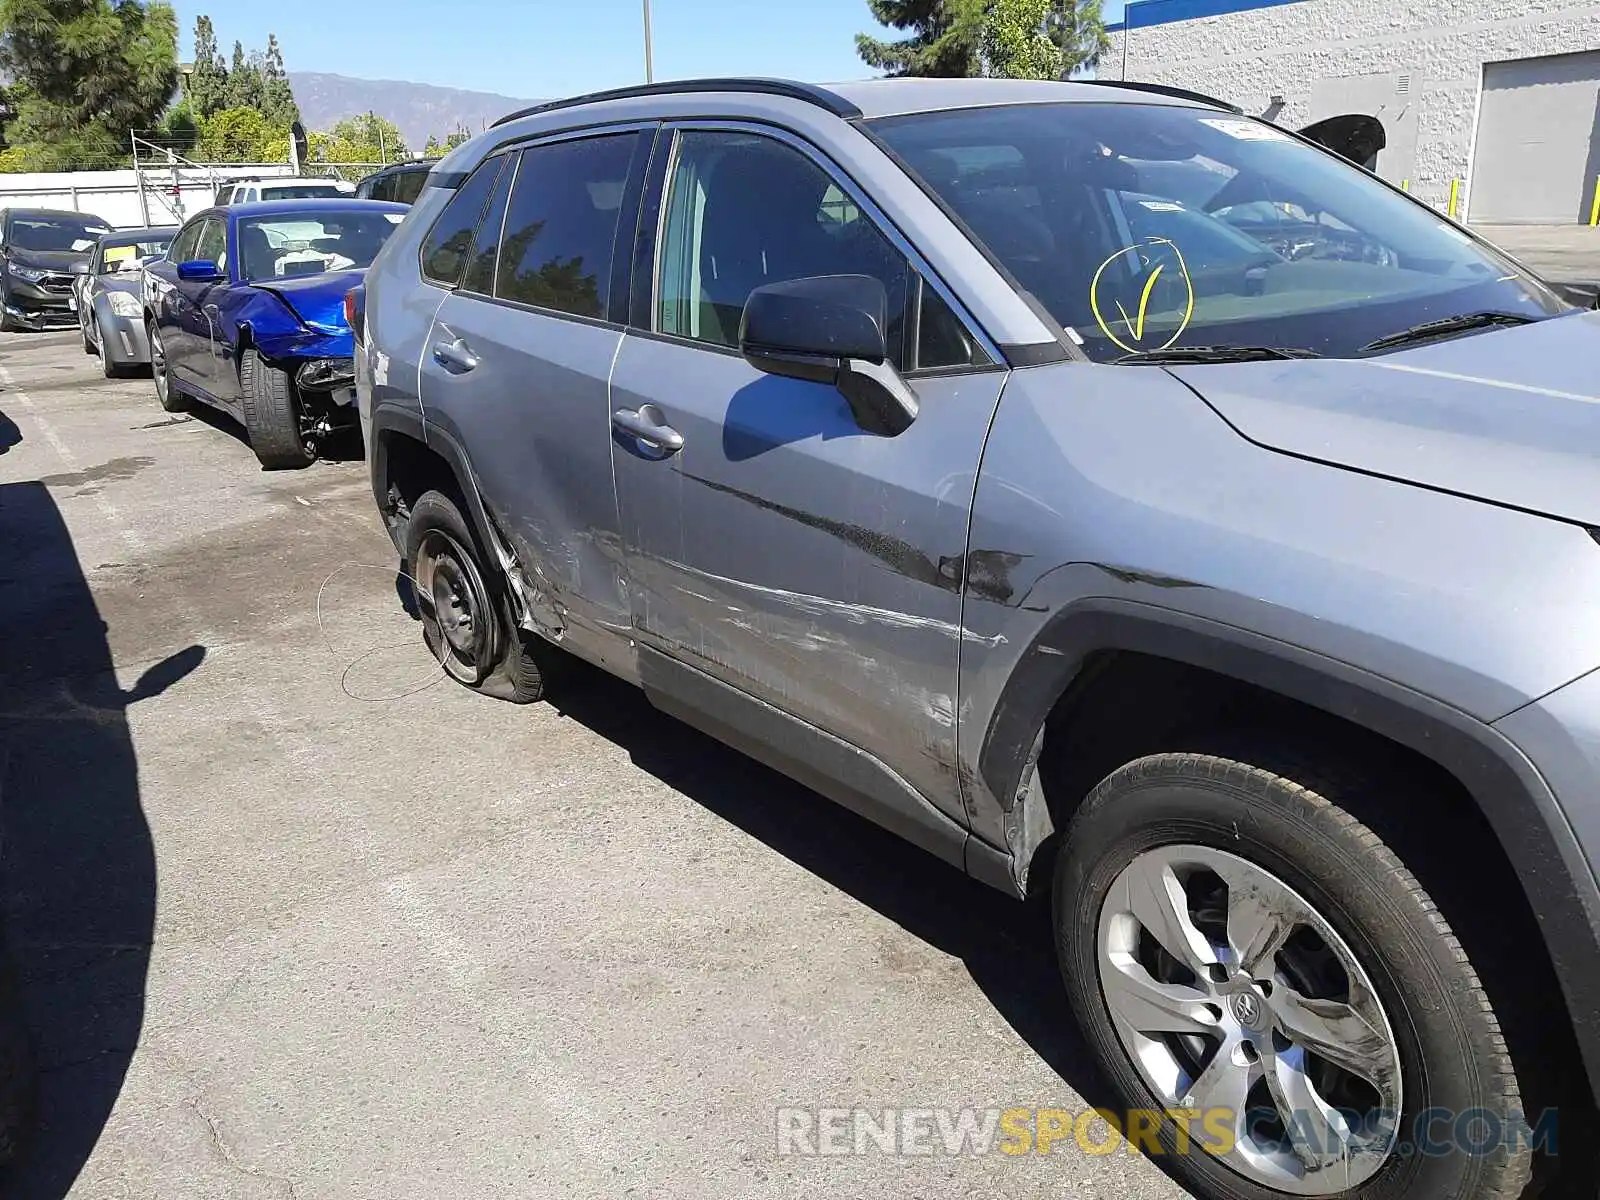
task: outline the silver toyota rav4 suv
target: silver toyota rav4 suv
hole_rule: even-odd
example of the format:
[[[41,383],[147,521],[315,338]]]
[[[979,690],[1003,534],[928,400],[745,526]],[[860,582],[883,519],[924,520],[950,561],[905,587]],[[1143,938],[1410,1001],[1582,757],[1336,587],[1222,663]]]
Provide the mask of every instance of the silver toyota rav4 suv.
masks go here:
[[[999,889],[1049,898],[1070,1012],[1121,1100],[1123,1129],[1199,1197],[1509,1198],[1583,1164],[1600,1065],[1600,544],[1600,314],[1577,311],[1496,248],[1323,147],[1201,96],[1105,84],[883,79],[827,89],[766,80],[709,80],[608,92],[518,112],[447,156],[349,304],[374,496],[415,582],[428,646],[461,683],[515,701],[535,700],[562,651],[635,682],[659,708],[778,768]]]

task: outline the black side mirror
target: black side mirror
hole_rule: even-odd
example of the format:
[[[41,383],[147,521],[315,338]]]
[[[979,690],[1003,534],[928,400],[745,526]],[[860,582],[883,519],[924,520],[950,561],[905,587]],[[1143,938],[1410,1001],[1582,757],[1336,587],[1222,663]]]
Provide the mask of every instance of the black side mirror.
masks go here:
[[[916,397],[887,360],[885,330],[887,323],[887,296],[882,282],[865,274],[803,278],[759,287],[750,294],[741,319],[740,348],[745,358],[758,369],[771,374],[835,386],[843,394],[863,431],[894,437],[909,427],[919,413]]]

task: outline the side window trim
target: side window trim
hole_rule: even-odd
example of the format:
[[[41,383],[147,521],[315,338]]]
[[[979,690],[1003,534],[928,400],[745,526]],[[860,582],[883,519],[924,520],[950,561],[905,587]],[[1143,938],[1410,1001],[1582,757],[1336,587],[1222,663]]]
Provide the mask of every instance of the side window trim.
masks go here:
[[[931,375],[1004,369],[1007,361],[996,343],[951,288],[938,275],[927,260],[852,177],[819,148],[789,129],[762,122],[736,119],[690,118],[665,121],[662,131],[671,138],[662,179],[670,179],[684,132],[695,130],[729,132],[768,137],[791,147],[813,161],[856,205],[860,211],[900,254],[905,256],[914,275],[935,290],[989,358],[991,364],[979,367],[932,368],[906,372],[911,376],[924,373]],[[630,311],[635,333],[737,355],[737,348],[719,347],[655,330],[662,243],[660,226],[668,205],[664,182],[653,199],[657,210],[651,216],[653,251],[644,321],[638,322],[639,305]]]

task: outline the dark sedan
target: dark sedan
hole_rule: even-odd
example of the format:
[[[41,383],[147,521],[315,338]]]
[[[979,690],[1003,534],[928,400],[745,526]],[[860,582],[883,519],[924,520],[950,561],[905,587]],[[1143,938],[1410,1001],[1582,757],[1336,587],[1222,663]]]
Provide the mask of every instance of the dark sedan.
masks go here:
[[[101,237],[112,232],[111,224],[96,216],[72,211],[12,208],[0,213],[0,331],[69,327],[77,320],[72,310],[75,277],[87,271],[91,254]]]
[[[142,306],[142,271],[146,265],[164,256],[178,228],[174,226],[126,230],[102,237],[93,254],[87,274],[77,277],[73,296],[86,354],[100,356],[104,375],[110,379],[151,363]]]

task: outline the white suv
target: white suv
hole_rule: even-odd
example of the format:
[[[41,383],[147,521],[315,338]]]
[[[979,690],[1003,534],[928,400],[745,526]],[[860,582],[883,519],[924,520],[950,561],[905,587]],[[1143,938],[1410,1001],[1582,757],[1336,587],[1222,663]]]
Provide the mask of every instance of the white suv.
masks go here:
[[[243,180],[225,184],[218,190],[214,203],[218,206],[259,201],[335,197],[353,194],[354,186],[343,181],[331,178],[279,177],[265,180],[257,179]]]

